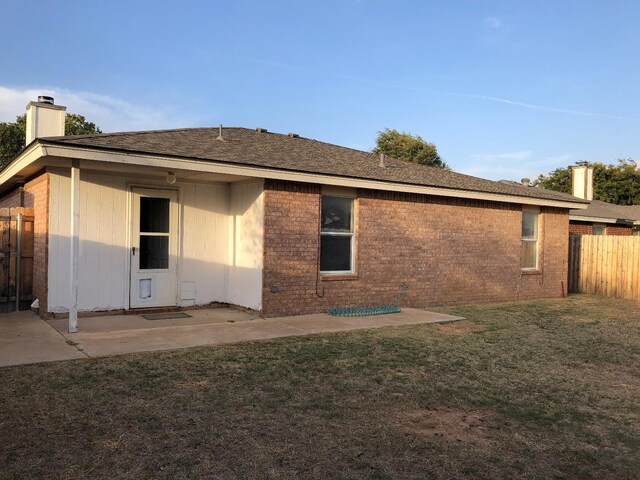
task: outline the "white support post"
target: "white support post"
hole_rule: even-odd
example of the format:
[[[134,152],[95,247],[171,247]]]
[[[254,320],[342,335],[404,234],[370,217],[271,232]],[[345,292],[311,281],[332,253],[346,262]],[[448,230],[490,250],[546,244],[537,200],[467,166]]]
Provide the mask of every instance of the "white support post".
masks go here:
[[[79,246],[80,194],[80,168],[78,160],[74,160],[72,164],[70,179],[71,183],[70,188],[71,193],[70,198],[71,203],[70,230],[70,293],[69,316],[69,324],[68,329],[71,334],[77,332],[78,310],[78,268]]]

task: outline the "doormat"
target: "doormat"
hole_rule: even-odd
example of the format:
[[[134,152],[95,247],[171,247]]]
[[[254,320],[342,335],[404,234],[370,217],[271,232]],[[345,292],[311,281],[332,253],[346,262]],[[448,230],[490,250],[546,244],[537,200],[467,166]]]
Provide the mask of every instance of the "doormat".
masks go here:
[[[140,315],[144,318],[148,320],[161,320],[172,319],[189,318],[193,317],[191,315],[181,312],[175,312],[171,313],[166,313],[152,314]]]

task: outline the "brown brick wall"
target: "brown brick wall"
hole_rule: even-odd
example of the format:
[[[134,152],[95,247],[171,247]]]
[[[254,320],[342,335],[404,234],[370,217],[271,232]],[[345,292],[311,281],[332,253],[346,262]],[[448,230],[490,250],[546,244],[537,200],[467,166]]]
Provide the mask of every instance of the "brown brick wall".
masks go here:
[[[587,222],[581,222],[571,221],[569,225],[569,231],[571,234],[582,235],[591,235],[593,232],[592,228],[592,224]],[[632,226],[606,226],[605,231],[605,235],[612,235],[625,236],[632,235]]]
[[[592,235],[592,225],[589,223],[585,223],[570,221],[569,226],[569,233],[577,235]]]
[[[33,275],[34,282],[33,287],[33,297],[39,299],[39,311],[41,315],[47,312],[47,296],[48,290],[47,286],[48,272],[48,232],[49,210],[49,174],[44,172],[24,185],[24,206],[34,208],[34,252]]]
[[[433,305],[472,303],[561,296],[566,288],[568,217],[566,210],[543,209],[541,231],[543,248],[541,254],[542,274],[522,274],[520,267],[521,208],[517,205],[365,190],[359,191],[356,203],[356,274],[352,277],[317,279],[320,187],[283,182],[267,182],[265,186],[265,208],[263,310],[265,316],[300,314],[318,312],[337,306],[360,306],[392,303],[399,291],[402,282],[410,284],[404,306],[421,307]],[[277,287],[279,291],[272,294],[271,287]]]
[[[22,195],[23,189],[20,187],[10,192],[0,199],[0,208],[8,208],[19,207],[23,206],[22,203]]]
[[[47,287],[48,265],[48,230],[49,208],[49,177],[48,173],[42,173],[30,180],[23,186],[0,198],[0,207],[23,207],[34,208],[34,250],[33,273],[33,297],[39,299],[40,311],[41,315],[47,312]]]
[[[607,226],[605,232],[606,230],[606,235],[624,236],[628,236],[632,235],[632,227],[630,226]]]

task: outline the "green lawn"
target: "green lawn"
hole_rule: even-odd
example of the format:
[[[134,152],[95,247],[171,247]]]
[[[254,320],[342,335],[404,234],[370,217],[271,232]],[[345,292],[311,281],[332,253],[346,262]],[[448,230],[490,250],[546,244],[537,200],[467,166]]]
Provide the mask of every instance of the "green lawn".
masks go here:
[[[230,346],[202,348],[0,369],[0,478],[325,478],[436,478],[457,479],[640,478],[640,310],[637,302],[581,296],[561,300],[438,309],[466,317],[467,321],[446,326],[427,325],[292,338]]]

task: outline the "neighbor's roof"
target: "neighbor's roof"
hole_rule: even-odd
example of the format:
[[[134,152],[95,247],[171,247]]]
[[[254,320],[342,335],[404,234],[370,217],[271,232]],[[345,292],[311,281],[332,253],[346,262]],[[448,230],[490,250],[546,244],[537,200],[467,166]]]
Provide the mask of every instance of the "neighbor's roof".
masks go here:
[[[200,128],[116,133],[42,138],[37,140],[43,143],[104,150],[175,157],[316,174],[461,190],[578,203],[587,203],[571,195],[537,188],[530,188],[491,181],[446,170],[406,162],[386,157],[386,169],[379,166],[379,155],[306,138],[242,128],[224,127],[223,132],[224,141],[217,140],[219,128]]]
[[[591,219],[613,220],[617,220],[621,223],[632,223],[636,221],[640,221],[640,205],[616,205],[596,200],[592,200],[586,209],[574,210],[570,210],[570,217],[582,217],[586,221],[594,221]],[[579,220],[579,218],[574,219]]]

